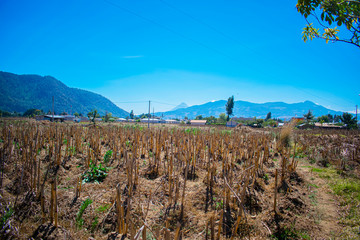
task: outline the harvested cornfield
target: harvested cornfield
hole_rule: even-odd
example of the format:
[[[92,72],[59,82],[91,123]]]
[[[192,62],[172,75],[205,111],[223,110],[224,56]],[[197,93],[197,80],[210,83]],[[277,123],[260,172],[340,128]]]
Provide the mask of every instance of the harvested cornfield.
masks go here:
[[[281,131],[238,129],[171,127],[162,126],[147,128],[141,125],[112,124],[92,125],[22,121],[2,121],[0,134],[1,182],[1,239],[8,239],[229,239],[312,239],[345,236],[356,236],[356,226],[360,221],[355,217],[351,223],[341,222],[342,216],[324,215],[323,220],[319,219],[321,198],[332,196],[333,205],[327,205],[335,211],[341,211],[341,206],[336,203],[345,200],[347,196],[327,195],[328,188],[313,190],[325,179],[315,174],[335,169],[337,176],[345,178],[350,174],[356,185],[359,178],[360,134],[355,131],[330,132],[294,131],[292,124]],[[350,204],[345,204],[349,211],[357,216],[358,212]],[[359,195],[352,195],[360,200]]]

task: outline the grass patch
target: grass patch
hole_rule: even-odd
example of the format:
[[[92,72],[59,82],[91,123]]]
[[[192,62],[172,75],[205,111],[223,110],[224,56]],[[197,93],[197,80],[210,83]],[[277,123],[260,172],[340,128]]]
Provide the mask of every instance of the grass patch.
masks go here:
[[[318,168],[314,168],[314,167],[310,170],[313,172],[318,172],[319,173],[324,171],[325,170]]]
[[[343,239],[359,239],[360,213],[360,179],[353,175],[343,177],[338,170],[330,167],[330,168],[317,169],[321,171],[313,171],[318,173],[319,177],[326,179],[330,187],[335,195],[340,196],[341,199],[340,203],[343,207],[343,211],[344,215],[339,222],[344,226],[341,237]]]
[[[352,179],[343,179],[343,180],[338,182],[332,186],[334,193],[338,195],[342,196],[346,198],[350,201],[352,200],[356,200],[360,202],[360,181],[356,181]]]

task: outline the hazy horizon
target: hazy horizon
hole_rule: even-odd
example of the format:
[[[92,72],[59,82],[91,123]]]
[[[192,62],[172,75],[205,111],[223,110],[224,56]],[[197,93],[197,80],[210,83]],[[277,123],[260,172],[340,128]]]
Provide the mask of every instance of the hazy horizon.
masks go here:
[[[50,75],[71,87],[89,90],[107,97],[122,109],[140,114],[148,111],[148,100],[152,101],[151,111],[159,112],[168,111],[183,102],[190,106],[197,105],[216,100],[224,100],[233,95],[236,101],[241,100],[255,103],[276,102],[296,103],[308,100],[332,110],[354,112],[356,106],[360,101],[360,78],[358,73],[359,49],[348,44],[340,43],[326,43],[321,40],[314,40],[306,43],[302,42],[301,33],[306,21],[297,11],[295,6],[297,1],[263,2],[173,1],[167,0],[145,1],[141,2],[126,0],[102,0],[67,2],[57,0],[53,1],[42,1],[6,0],[0,2],[0,30],[2,34],[0,41],[0,70],[17,74],[27,74]]]

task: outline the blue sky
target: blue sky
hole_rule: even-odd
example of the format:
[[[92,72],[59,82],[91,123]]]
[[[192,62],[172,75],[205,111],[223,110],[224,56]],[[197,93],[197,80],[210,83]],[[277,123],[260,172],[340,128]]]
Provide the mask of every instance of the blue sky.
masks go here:
[[[124,0],[114,0],[40,1],[0,0],[0,70],[21,74],[51,75],[71,87],[89,90],[105,96],[127,111],[133,110],[137,114],[147,111],[147,101],[152,100],[155,111],[166,111],[183,102],[189,105],[195,105],[214,100],[222,100],[234,95],[235,99],[259,103],[274,101],[283,101],[289,103],[309,100],[334,110],[354,111],[356,104],[360,105],[360,80],[359,69],[360,49],[344,43],[329,43],[319,40],[304,43],[301,38],[302,29],[305,25],[305,20],[295,9],[296,1],[283,0],[277,1],[245,1],[225,0],[221,1]]]

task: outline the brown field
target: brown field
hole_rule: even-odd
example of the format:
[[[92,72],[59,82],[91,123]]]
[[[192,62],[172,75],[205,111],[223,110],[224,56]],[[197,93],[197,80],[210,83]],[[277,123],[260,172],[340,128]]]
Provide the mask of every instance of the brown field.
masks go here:
[[[117,123],[93,125],[41,122],[18,120],[1,120],[0,143],[1,192],[0,196],[1,226],[0,239],[212,239],[360,239],[360,132],[341,130],[294,130],[291,125],[280,130],[243,128],[235,129],[206,127],[196,128],[175,126],[153,125],[148,129],[146,125],[124,124]]]

